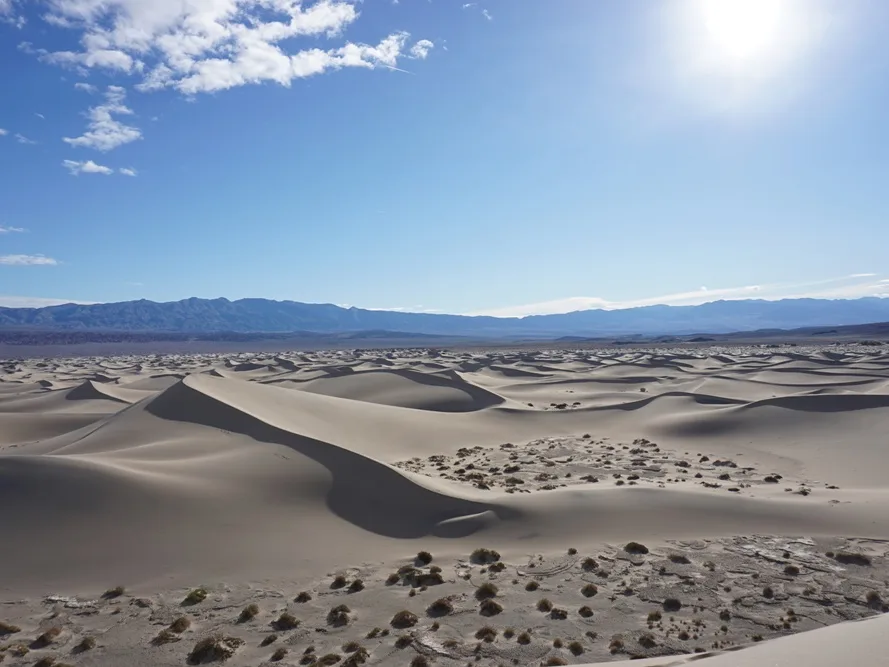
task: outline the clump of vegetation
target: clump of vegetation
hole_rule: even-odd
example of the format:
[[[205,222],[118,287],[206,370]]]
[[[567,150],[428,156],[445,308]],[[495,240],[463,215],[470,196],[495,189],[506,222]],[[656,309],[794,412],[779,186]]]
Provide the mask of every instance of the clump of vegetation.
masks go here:
[[[427,609],[427,613],[431,616],[438,617],[447,615],[453,612],[454,608],[452,601],[447,598],[440,598],[432,603]]]
[[[647,623],[654,623],[659,622],[662,618],[662,614],[658,609],[649,613],[647,619]]]
[[[395,642],[395,647],[399,649],[403,649],[409,647],[413,642],[413,638],[409,635],[405,634],[398,637]]]
[[[550,612],[553,608],[553,604],[548,598],[544,598],[539,600],[536,606],[539,611],[544,612]]]
[[[798,566],[789,564],[784,568],[784,573],[789,576],[796,576],[800,574],[800,570]]]
[[[348,589],[350,593],[354,593],[362,591],[365,587],[363,580],[359,579],[356,579],[351,582]]]
[[[21,631],[21,628],[17,626],[4,621],[0,621],[0,636],[5,635],[15,634]]]
[[[433,558],[432,554],[427,551],[419,551],[416,558],[417,562],[423,565],[427,565],[432,562]]]
[[[549,656],[542,664],[548,667],[563,666],[568,664],[567,660],[559,656]]]
[[[569,548],[567,553],[569,554],[567,555],[575,555],[578,553],[576,548]]]
[[[284,659],[290,651],[285,647],[280,647],[274,651],[270,659],[273,661],[280,661]]]
[[[61,633],[61,629],[57,627],[53,627],[44,632],[35,639],[31,646],[33,648],[42,648],[50,645],[58,638]]]
[[[377,627],[376,627],[372,629],[366,634],[366,638],[371,639],[375,638],[381,634],[382,630],[381,628]]]
[[[318,659],[313,663],[313,667],[317,665],[317,666],[321,666],[328,667],[337,663],[341,661],[341,657],[333,653],[327,654]]]
[[[396,628],[402,629],[414,626],[418,621],[418,616],[407,610],[403,610],[396,613],[391,620],[389,624]]]
[[[428,659],[422,655],[416,655],[412,660],[409,667],[428,667],[429,663]]]
[[[488,568],[489,571],[493,573],[497,573],[501,572],[506,569],[506,565],[501,561],[496,562],[491,564]]]
[[[63,667],[61,663],[57,663],[54,657],[49,656],[45,656],[38,660],[34,665],[34,667]]]
[[[238,621],[243,623],[248,622],[254,619],[259,613],[259,607],[255,603],[251,603],[244,607],[240,613]]]
[[[682,603],[678,599],[674,598],[666,598],[663,603],[663,609],[668,612],[676,612],[682,609]]]
[[[568,612],[563,609],[554,607],[550,613],[550,617],[555,620],[564,620],[568,617]]]
[[[655,639],[653,635],[649,633],[644,633],[638,637],[638,643],[647,649],[654,648],[657,644]]]
[[[200,664],[215,661],[222,661],[226,660],[232,656],[238,648],[244,644],[243,640],[235,637],[227,636],[220,634],[216,634],[203,639],[196,644],[188,656],[188,660],[189,664]]]
[[[484,626],[475,633],[475,638],[486,642],[490,643],[494,641],[497,635],[497,630],[490,626]]]
[[[358,642],[354,641],[350,641],[346,643],[342,646],[343,652],[350,653],[354,653],[358,651],[362,648]]]
[[[347,583],[346,577],[342,575],[335,576],[330,585],[330,589],[339,589],[345,587]]]
[[[500,553],[495,550],[484,548],[480,548],[473,551],[470,557],[471,562],[479,564],[488,564],[496,562],[501,559]]]
[[[521,632],[517,637],[517,642],[522,645],[527,645],[531,643],[531,635],[527,632]]]
[[[581,588],[581,594],[585,597],[589,598],[595,596],[598,592],[598,588],[593,584],[589,583]]]
[[[295,602],[300,603],[306,603],[312,600],[312,595],[306,591],[302,591],[295,597]]]
[[[267,646],[275,642],[278,638],[278,634],[270,634],[263,638],[264,639],[260,642],[260,646],[263,647]]]
[[[764,586],[762,593],[763,597],[767,598],[768,599],[772,599],[774,596],[774,591],[770,586],[766,586],[765,588]]]
[[[594,614],[593,610],[588,606],[583,606],[578,610],[578,614],[583,618],[591,618]]]
[[[119,585],[106,591],[102,596],[105,599],[111,599],[119,597],[125,594],[125,587]]]
[[[351,610],[347,605],[337,605],[328,612],[327,619],[328,624],[338,627],[343,626],[349,623]]]
[[[568,646],[569,651],[575,656],[578,656],[584,653],[584,648],[581,642],[575,640],[569,643]]]
[[[397,573],[391,573],[386,580],[386,585],[395,585],[401,581],[401,576]]]
[[[197,588],[190,591],[183,600],[181,604],[184,606],[190,606],[198,604],[207,599],[208,591],[203,588]]]
[[[679,564],[690,564],[690,560],[683,554],[672,553],[668,556],[669,560],[674,563]]]
[[[350,654],[343,663],[343,667],[356,667],[365,663],[369,658],[369,652],[363,647],[359,647],[358,649]]]
[[[79,642],[75,648],[75,652],[79,652],[77,653],[88,651],[94,649],[97,645],[97,641],[94,637],[90,636],[86,636]]]
[[[503,607],[494,600],[489,598],[482,601],[480,605],[480,614],[488,617],[496,615],[503,611]]]
[[[625,545],[624,550],[627,553],[641,555],[648,554],[649,550],[646,546],[642,544],[637,542],[631,541]]]
[[[515,631],[512,627],[507,627],[503,632],[503,637],[506,639],[513,639],[511,638],[515,636]]]
[[[180,637],[168,628],[165,628],[156,635],[152,641],[152,644],[157,645],[163,645],[169,643],[180,641]]]
[[[535,580],[531,580],[526,584],[525,589],[527,591],[532,592],[538,590],[539,586],[539,583]]]
[[[623,650],[625,646],[623,639],[619,637],[613,637],[609,645],[609,650],[613,655]]]
[[[476,599],[481,600],[492,598],[496,596],[498,592],[497,586],[490,582],[485,582],[478,587],[475,593]]]
[[[590,557],[586,557],[581,563],[582,569],[587,572],[592,572],[598,569],[598,563],[594,559]]]
[[[279,617],[272,622],[272,626],[279,631],[285,631],[292,630],[298,627],[301,622],[288,612],[283,612]]]
[[[170,624],[169,629],[173,632],[180,634],[184,633],[191,625],[191,620],[185,616],[181,616],[177,618]]]
[[[868,607],[873,609],[880,610],[883,608],[883,601],[881,596],[879,592],[875,590],[870,590],[866,595],[865,599]]]
[[[732,616],[730,611],[728,609],[724,609],[720,611],[719,616],[720,620],[726,622],[730,621]]]

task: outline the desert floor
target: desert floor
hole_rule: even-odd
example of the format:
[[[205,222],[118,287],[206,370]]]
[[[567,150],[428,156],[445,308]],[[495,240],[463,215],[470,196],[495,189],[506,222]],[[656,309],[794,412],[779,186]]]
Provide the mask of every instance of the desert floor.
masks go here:
[[[704,667],[883,664],[889,642],[889,375],[889,347],[835,345],[819,347],[474,352],[413,350],[9,360],[0,362],[0,659],[5,665],[182,665],[224,660],[226,665],[517,665],[601,663],[636,658],[649,667],[696,663]]]

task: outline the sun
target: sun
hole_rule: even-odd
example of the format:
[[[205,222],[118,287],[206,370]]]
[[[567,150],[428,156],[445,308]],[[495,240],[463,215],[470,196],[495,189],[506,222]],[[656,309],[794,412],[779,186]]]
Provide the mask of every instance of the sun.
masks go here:
[[[742,65],[758,60],[766,59],[780,46],[783,25],[785,21],[786,5],[784,0],[699,0],[699,6],[710,49],[735,65]]]

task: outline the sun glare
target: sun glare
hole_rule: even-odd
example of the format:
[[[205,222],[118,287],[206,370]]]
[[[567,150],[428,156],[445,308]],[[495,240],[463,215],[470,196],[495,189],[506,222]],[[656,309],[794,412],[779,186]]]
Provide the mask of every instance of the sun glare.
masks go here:
[[[780,45],[782,25],[786,8],[783,0],[700,0],[700,7],[705,28],[712,48],[735,64],[739,65],[755,60],[766,58]]]

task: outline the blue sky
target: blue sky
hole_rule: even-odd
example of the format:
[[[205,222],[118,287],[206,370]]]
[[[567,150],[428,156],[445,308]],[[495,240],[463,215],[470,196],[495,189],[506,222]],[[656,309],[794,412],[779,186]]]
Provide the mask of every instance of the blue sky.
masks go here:
[[[889,3],[878,0],[488,0],[475,3],[439,0],[0,0],[0,305],[38,305],[64,301],[174,300],[187,297],[253,297],[459,313],[525,314],[658,303],[696,303],[722,298],[888,295],[889,53]]]

